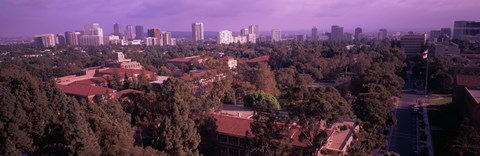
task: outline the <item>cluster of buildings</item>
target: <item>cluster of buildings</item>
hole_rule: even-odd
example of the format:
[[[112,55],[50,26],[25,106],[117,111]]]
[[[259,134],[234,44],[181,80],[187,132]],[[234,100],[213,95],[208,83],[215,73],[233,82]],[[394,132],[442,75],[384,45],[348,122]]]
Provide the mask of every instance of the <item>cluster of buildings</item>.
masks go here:
[[[120,29],[120,25],[117,23],[113,24],[114,32],[109,35],[104,35],[103,30],[98,23],[93,23],[91,24],[87,24],[84,26],[84,30],[78,31],[68,31],[64,33],[58,34],[43,34],[34,36],[34,45],[41,47],[52,47],[58,45],[83,46],[96,46],[112,44],[119,45],[140,45],[144,44],[148,46],[153,45],[163,46],[164,45],[176,45],[176,39],[172,37],[171,32],[163,32],[158,28],[148,29],[148,33],[149,34],[145,35],[144,27],[140,25],[135,26],[127,25],[125,31],[122,33]]]
[[[251,25],[247,28],[242,28],[240,31],[240,35],[238,36],[233,36],[233,35],[232,31],[226,30],[221,30],[218,34],[217,43],[220,44],[240,43],[256,43],[257,38],[260,36],[259,31],[259,26],[257,25]]]
[[[81,70],[81,72],[71,75],[56,78],[55,80],[58,88],[62,90],[67,95],[73,96],[80,100],[83,99],[87,101],[94,102],[101,101],[106,98],[120,98],[124,94],[134,92],[141,92],[139,91],[129,89],[120,91],[114,89],[108,88],[109,81],[113,81],[115,76],[119,77],[121,82],[124,82],[126,77],[129,80],[137,79],[140,75],[148,79],[154,81],[159,79],[164,80],[164,78],[159,76],[150,71],[146,70],[137,62],[126,59],[122,52],[114,52],[112,59],[108,61],[105,66],[92,67]]]

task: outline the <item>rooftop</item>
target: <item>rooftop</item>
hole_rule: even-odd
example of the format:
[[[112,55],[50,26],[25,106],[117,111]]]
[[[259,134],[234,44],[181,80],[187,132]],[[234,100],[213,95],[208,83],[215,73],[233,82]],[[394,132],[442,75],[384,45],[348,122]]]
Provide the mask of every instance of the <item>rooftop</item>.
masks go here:
[[[480,104],[480,88],[467,88],[466,87],[467,91],[472,98],[473,96],[473,99],[477,102],[475,103]]]
[[[248,63],[253,63],[266,62],[268,61],[270,56],[269,55],[266,55],[262,56],[245,61]]]
[[[471,87],[480,87],[480,76],[466,75],[457,75],[456,78],[456,85],[460,86]]]
[[[253,109],[247,107],[232,105],[223,104],[223,108],[220,112],[220,114],[228,116],[231,116],[240,118],[244,118],[248,119],[252,117],[254,113]]]
[[[77,96],[86,97],[99,95],[103,95],[109,93],[109,94],[114,93],[117,91],[115,90],[103,87],[97,86],[86,85],[73,83],[74,84],[66,85],[57,84],[58,89],[59,88],[66,94]]]

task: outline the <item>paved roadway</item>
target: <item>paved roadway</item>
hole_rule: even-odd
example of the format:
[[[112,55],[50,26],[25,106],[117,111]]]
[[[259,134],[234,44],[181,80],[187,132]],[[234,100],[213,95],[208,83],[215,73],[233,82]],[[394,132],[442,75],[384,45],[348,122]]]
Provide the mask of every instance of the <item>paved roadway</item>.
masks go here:
[[[393,151],[403,156],[403,155],[407,156],[418,155],[417,128],[416,118],[416,114],[413,110],[409,105],[416,104],[416,99],[422,96],[412,93],[403,93],[399,103],[396,110],[397,123],[391,128],[392,132],[389,139],[389,151]]]

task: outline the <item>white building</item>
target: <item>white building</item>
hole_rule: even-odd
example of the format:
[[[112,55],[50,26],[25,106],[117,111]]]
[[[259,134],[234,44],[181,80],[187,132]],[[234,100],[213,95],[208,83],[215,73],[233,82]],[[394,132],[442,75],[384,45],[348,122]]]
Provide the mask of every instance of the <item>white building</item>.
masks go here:
[[[233,35],[232,37],[232,32],[227,30],[223,30],[219,32],[218,37],[218,41],[217,39],[218,44],[229,44],[234,42]]]
[[[37,46],[46,47],[52,47],[56,45],[55,35],[53,34],[43,34],[39,35],[35,35],[34,38],[34,42]]]
[[[247,37],[247,41],[251,43],[256,43],[256,34],[248,34]]]
[[[275,42],[282,41],[282,34],[281,30],[277,29],[273,29],[272,32],[272,41]]]
[[[196,22],[198,23],[193,23],[192,26],[192,35],[193,41],[200,41],[204,40],[204,24],[202,23]]]
[[[148,37],[146,38],[145,39],[145,45],[148,46],[159,46],[158,42],[159,44],[158,38],[152,37]]]
[[[79,45],[86,46],[98,46],[103,44],[103,35],[102,37],[94,35],[82,35],[81,37],[80,35],[79,41]]]
[[[84,42],[79,44],[82,45],[90,45],[94,46],[103,45],[104,43],[103,34],[103,30],[99,25],[98,23],[93,23],[91,24],[86,24],[84,27],[84,35],[80,37],[80,42]]]
[[[234,43],[238,43],[242,44],[247,43],[247,37],[245,36],[235,36],[234,39],[233,43],[234,41]]]

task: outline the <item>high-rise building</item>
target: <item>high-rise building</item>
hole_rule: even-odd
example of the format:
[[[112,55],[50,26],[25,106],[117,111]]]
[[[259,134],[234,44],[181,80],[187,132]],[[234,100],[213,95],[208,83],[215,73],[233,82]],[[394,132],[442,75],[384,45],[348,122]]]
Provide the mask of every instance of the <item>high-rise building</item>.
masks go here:
[[[427,35],[425,34],[415,34],[411,32],[409,34],[405,35],[400,38],[401,47],[404,49],[407,56],[407,57],[418,56],[425,50],[426,41],[427,39]]]
[[[121,36],[120,28],[120,24],[116,23],[114,23],[113,28],[114,30],[113,35],[120,36]]]
[[[353,39],[353,35],[352,34],[347,32],[348,33],[344,33],[343,37],[344,35],[344,41],[352,41]]]
[[[454,28],[453,39],[472,40],[480,40],[480,22],[470,21],[455,21],[454,26]]]
[[[344,39],[344,31],[343,33],[344,28],[342,27],[337,26],[339,25],[333,25],[331,28],[330,40],[339,41],[345,40]]]
[[[355,40],[361,40],[361,35],[363,32],[362,28],[358,27],[355,29],[355,33],[354,36]]]
[[[280,29],[273,29],[272,32],[272,41],[275,42],[282,41],[282,33]]]
[[[218,35],[217,43],[220,44],[229,44],[234,42],[233,36],[231,31],[225,30],[223,30],[219,32]]]
[[[105,44],[104,43],[103,34],[103,29],[97,23],[93,23],[91,24],[86,24],[84,27],[84,34],[80,38],[79,43],[80,41],[80,45],[91,45],[96,46]],[[83,36],[85,42],[82,42],[82,38]],[[92,39],[95,38],[97,39]]]
[[[436,41],[442,34],[440,30],[434,30],[430,31],[430,32],[428,37],[430,41]]]
[[[144,35],[144,27],[140,25],[136,25],[138,26],[135,26],[135,39],[138,40],[143,40],[145,38]]]
[[[66,39],[64,34],[60,33],[61,34],[57,34],[56,37],[56,44],[61,45],[66,45]]]
[[[379,30],[377,39],[379,40],[383,40],[389,37],[387,36],[388,34],[387,29],[382,28],[382,29]]]
[[[125,39],[127,40],[131,40],[135,39],[135,34],[136,36],[134,29],[131,25],[127,25],[126,28],[124,35],[125,35]]]
[[[249,34],[255,34],[258,38],[260,36],[259,31],[259,25],[250,25],[248,29],[249,30]]]
[[[204,24],[202,23],[196,22],[198,23],[192,23],[192,39],[194,42],[203,41],[204,39]]]
[[[240,30],[240,36],[247,36],[249,33],[249,29],[248,28],[244,28]]]
[[[65,36],[66,44],[69,45],[79,45],[79,34],[81,33],[68,31],[66,33],[65,31]]]
[[[254,34],[247,34],[246,38],[247,36],[247,42],[254,43],[256,43],[256,35]]]
[[[55,35],[53,34],[42,34],[40,35],[35,35],[34,38],[34,43],[36,46],[43,47],[52,47],[56,45],[55,39]]]
[[[441,28],[440,31],[442,35],[447,35],[451,38],[452,37],[452,33],[451,28]]]
[[[297,35],[296,38],[297,41],[302,41],[300,42],[305,41],[306,41],[307,38],[305,34],[301,34],[303,35]]]
[[[243,44],[249,42],[247,40],[247,36],[243,36],[239,35],[241,36],[235,36],[233,39],[235,40],[232,42],[237,43]]]
[[[148,46],[159,46],[159,43],[158,38],[154,37],[149,37],[145,38],[145,45]]]
[[[311,34],[312,32],[311,36],[312,34],[312,40],[318,40],[318,31],[317,27],[313,27],[312,30]]]
[[[164,32],[163,34],[162,32],[163,45],[174,45],[177,44],[173,42],[172,36],[171,32]]]
[[[151,29],[148,29],[148,37],[158,38],[157,39],[156,41],[158,42],[154,45],[162,46],[163,45],[162,34],[161,29],[159,28],[155,28]]]

